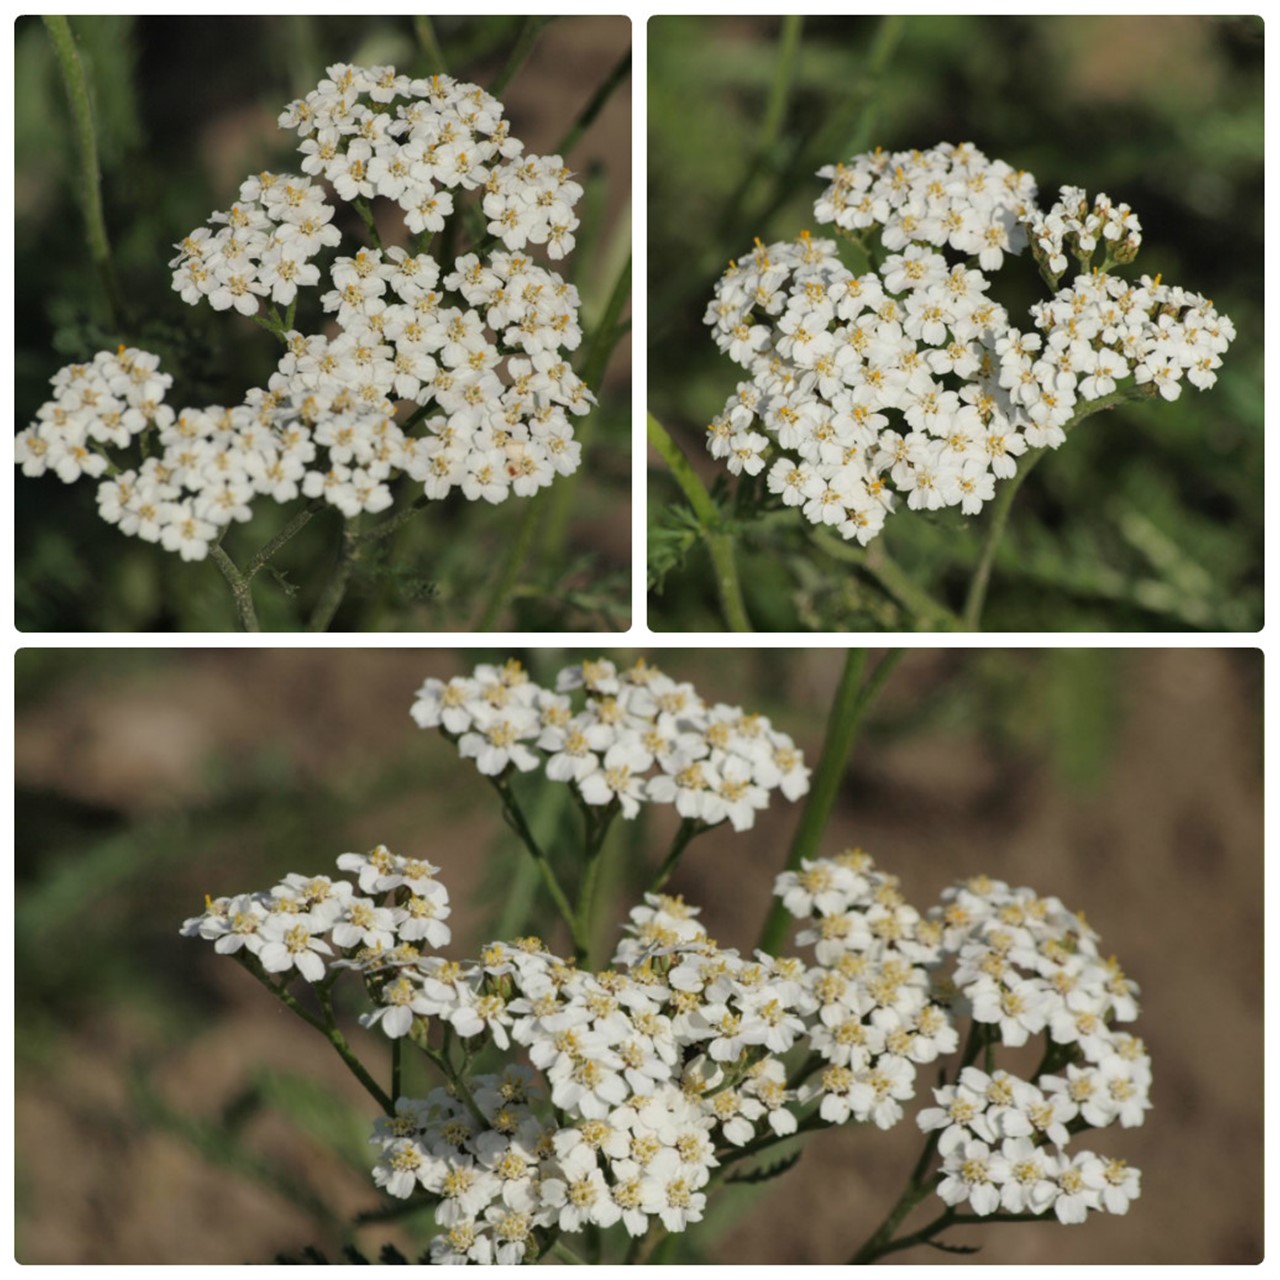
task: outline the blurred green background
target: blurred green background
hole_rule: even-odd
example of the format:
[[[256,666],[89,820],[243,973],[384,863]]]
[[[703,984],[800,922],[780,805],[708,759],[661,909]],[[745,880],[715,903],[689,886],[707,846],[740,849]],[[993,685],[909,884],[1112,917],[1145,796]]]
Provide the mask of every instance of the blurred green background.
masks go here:
[[[25,1263],[256,1263],[315,1243],[333,1257],[346,1237],[374,1255],[384,1241],[420,1249],[429,1216],[343,1231],[356,1215],[385,1203],[369,1179],[371,1104],[324,1043],[234,965],[176,932],[210,895],[268,886],[287,871],[331,872],[338,853],[379,843],[437,862],[454,901],[455,955],[473,957],[484,939],[549,928],[536,877],[473,766],[407,714],[425,676],[451,677],[505,652],[236,650],[27,650],[17,655],[15,936],[17,1258]],[[1077,1230],[1037,1224],[955,1232],[956,1242],[983,1245],[980,1262],[1250,1262],[1262,1257],[1262,658],[1252,650],[911,651],[864,723],[821,849],[864,846],[922,910],[954,879],[981,871],[1058,896],[1086,916],[1143,991],[1142,1034],[1155,1061],[1154,1109],[1143,1129],[1098,1134],[1091,1145],[1143,1168],[1143,1196],[1126,1218],[1102,1217]],[[914,1124],[883,1133],[856,1127],[817,1136],[788,1176],[759,1188],[737,1187],[682,1244],[687,1261],[817,1263],[847,1258],[894,1201],[921,1145]],[[665,650],[645,656],[704,695],[768,714],[816,763],[844,656],[839,651]],[[777,796],[750,833],[716,830],[697,841],[672,879],[723,946],[751,946],[802,811]],[[673,812],[656,808],[616,828],[605,856],[610,931],[658,863],[677,826]],[[564,787],[518,782],[543,846],[571,864],[576,813]],[[340,1012],[351,1039],[380,1079],[389,1068],[346,1005]],[[575,655],[536,650],[519,655],[543,683]],[[426,1085],[413,1054],[409,1088]],[[906,1252],[903,1262],[948,1260]]]
[[[297,171],[296,138],[274,125],[281,107],[315,86],[331,62],[390,63],[418,75],[428,64],[411,18],[242,17],[238,18],[71,18],[91,85],[101,157],[106,221],[127,303],[128,332],[112,330],[87,252],[76,188],[78,172],[65,94],[48,36],[39,18],[19,18],[15,33],[16,429],[25,426],[48,395],[48,380],[60,367],[125,341],[155,351],[175,378],[171,404],[235,404],[274,368],[276,342],[245,318],[186,305],[170,287],[172,244],[233,200],[245,176],[265,168]],[[28,478],[16,475],[16,619],[21,630],[225,630],[236,624],[229,592],[212,560],[194,566],[106,527],[97,517],[92,484]],[[580,473],[544,494],[532,555],[503,618],[514,629],[621,629],[629,613],[630,353],[625,336],[613,353],[594,414],[576,423],[589,447]],[[335,630],[468,630],[496,579],[529,507],[520,499],[493,508],[454,496],[420,515],[366,557],[334,626]],[[621,17],[551,20],[502,97],[515,133],[532,152],[554,148],[630,46],[630,25]],[[584,180],[579,247],[558,269],[579,285],[588,342],[630,252],[630,81],[626,78],[567,159]],[[295,628],[311,607],[336,553],[340,520],[326,511],[274,560],[289,585],[265,573],[253,585],[263,629]],[[523,18],[441,17],[433,23],[451,74],[487,85],[497,78],[521,35]],[[226,547],[241,564],[299,509],[260,501],[252,524],[231,530]]]
[[[717,276],[759,236],[768,243],[812,226],[818,167],[878,145],[890,150],[966,141],[1037,176],[1043,202],[1065,183],[1105,192],[1137,210],[1146,235],[1137,268],[1209,296],[1239,329],[1216,387],[1202,395],[1187,387],[1179,402],[1130,405],[1090,422],[1041,464],[1016,501],[983,621],[991,630],[1256,630],[1262,622],[1263,439],[1263,22],[1252,17],[804,17],[794,46],[777,18],[654,18],[649,25],[649,404],[709,484],[723,473],[705,452],[703,428],[735,388],[737,367],[719,354],[701,320]],[[747,607],[757,629],[910,629],[912,617],[858,570],[812,551],[801,518],[788,511],[740,534],[738,546]],[[651,604],[652,625],[663,630],[720,628],[708,561],[683,520],[663,508],[684,501],[655,456],[650,481],[650,577],[666,575]],[[985,521],[910,511],[889,521],[882,542],[913,580],[953,607],[959,604]]]

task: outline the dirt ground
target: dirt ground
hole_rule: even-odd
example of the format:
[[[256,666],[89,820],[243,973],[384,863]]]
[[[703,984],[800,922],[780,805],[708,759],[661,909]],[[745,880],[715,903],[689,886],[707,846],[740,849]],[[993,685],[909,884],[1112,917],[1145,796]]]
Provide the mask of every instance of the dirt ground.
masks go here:
[[[320,1080],[361,1109],[363,1095],[312,1032],[269,1001],[239,970],[176,936],[181,916],[198,910],[201,896],[269,881],[254,865],[324,871],[338,852],[384,840],[441,862],[456,906],[459,946],[475,945],[473,902],[490,893],[483,852],[501,828],[469,769],[410,725],[407,704],[425,674],[456,674],[472,665],[469,656],[407,651],[242,651],[19,657],[16,750],[19,927],[36,929],[38,956],[77,955],[71,987],[50,1013],[28,956],[19,951],[16,1115],[18,1260],[33,1263],[258,1262],[318,1239],[316,1211],[216,1159],[191,1136],[155,1121],[154,1106],[215,1124],[256,1073],[287,1070]],[[1262,1259],[1262,882],[1261,659],[1256,653],[1157,650],[1125,653],[1107,767],[1090,785],[1065,780],[1045,736],[994,740],[965,722],[924,714],[957,683],[991,680],[990,657],[915,652],[898,669],[856,750],[824,848],[860,844],[901,877],[909,899],[923,909],[950,880],[979,871],[1031,885],[1083,910],[1144,991],[1139,1031],[1154,1058],[1154,1106],[1144,1129],[1096,1134],[1095,1147],[1143,1169],[1143,1194],[1126,1219],[1098,1216],[1081,1228],[1015,1224],[953,1233],[986,1263],[1246,1263]],[[824,1263],[846,1259],[893,1202],[920,1145],[907,1122],[887,1134],[854,1129],[816,1135],[795,1170],[767,1188],[710,1252],[716,1262]],[[704,651],[652,656],[707,694],[769,711],[816,760],[841,657],[828,651],[747,655]],[[714,832],[697,846],[672,886],[703,906],[708,929],[723,943],[749,947],[800,811],[777,802],[749,835]],[[305,1181],[341,1221],[379,1202],[367,1176],[269,1107],[241,1126],[248,1152]],[[252,813],[215,830],[200,818],[210,800],[260,777],[267,761],[304,798],[369,793],[331,824],[255,830]],[[123,869],[66,837],[45,862],[50,813],[66,823],[74,813],[125,836],[192,815],[170,862]],[[99,897],[73,930],[56,916],[28,925],[22,910],[77,859],[102,879]],[[119,957],[164,977],[161,996],[145,1000],[94,972]],[[421,784],[379,791],[368,779],[422,759]],[[1034,726],[1044,714],[1032,664],[1018,715]],[[895,1261],[964,1263],[966,1258],[915,1250]],[[405,1239],[389,1226],[362,1231],[365,1246]],[[93,929],[99,951],[79,958],[77,930]]]

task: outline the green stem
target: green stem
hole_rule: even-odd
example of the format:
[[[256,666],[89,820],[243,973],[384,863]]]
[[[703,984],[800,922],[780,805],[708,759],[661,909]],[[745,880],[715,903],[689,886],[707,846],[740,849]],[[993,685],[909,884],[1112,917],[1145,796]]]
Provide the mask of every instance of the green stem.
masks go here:
[[[59,63],[69,105],[80,162],[83,212],[91,261],[100,278],[112,327],[118,330],[122,323],[121,297],[114,268],[101,197],[101,175],[88,81],[67,16],[45,16],[44,20]]]
[[[295,1014],[326,1037],[352,1073],[388,1116],[395,1115],[393,1102],[372,1077],[354,1053],[337,1025],[333,1015],[331,997],[327,989],[318,988],[316,992],[324,1015],[323,1020],[314,1016],[283,986],[272,982],[258,964],[242,952],[236,952],[235,956],[242,966]]]
[[[667,854],[654,877],[647,888],[645,893],[656,893],[660,891],[674,871],[687,846],[696,836],[708,829],[702,822],[696,819],[684,819],[679,828]]]
[[[797,65],[804,17],[792,15],[783,18],[780,34],[776,68],[758,142],[758,152],[763,156],[769,153],[779,137],[784,120]]]
[[[710,495],[681,450],[654,415],[649,413],[647,419],[649,444],[659,453],[698,519],[712,561],[718,594],[725,620],[730,630],[737,632],[748,632],[752,630],[743,599],[734,556],[733,537],[721,529],[720,516]]]
[[[570,128],[557,145],[554,153],[566,158],[592,125],[611,96],[629,76],[631,71],[632,53],[629,47],[581,111]]]
[[[549,1251],[569,1264],[578,1265],[587,1265],[586,1260],[577,1255],[562,1239],[557,1239]]]
[[[979,629],[994,562],[1007,527],[1012,504],[1020,487],[1035,466],[1049,450],[1042,448],[1024,455],[1015,475],[1002,483],[992,504],[992,514],[969,587],[962,616],[964,629],[975,631]],[[1065,435],[1088,418],[1126,401],[1155,395],[1154,389],[1134,385],[1084,404],[1063,427]]]
[[[549,17],[531,16],[525,18],[521,27],[514,46],[503,69],[488,90],[494,97],[500,97],[502,92],[513,79],[532,51],[546,26],[555,19]]]
[[[408,521],[428,506],[430,500],[423,496],[416,499],[406,508],[362,533],[359,538],[360,543],[374,542],[386,538],[395,532]]]
[[[741,178],[725,203],[718,225],[721,239],[742,216],[744,204],[763,168],[770,163],[785,117],[800,46],[804,18],[792,15],[782,19],[773,79],[758,138],[750,160]]]
[[[521,576],[527,558],[544,508],[542,494],[525,499],[525,510],[515,536],[511,542],[497,578],[472,628],[475,632],[486,632],[493,629],[506,606],[512,590]]]
[[[222,573],[231,589],[239,623],[242,630],[246,632],[256,632],[260,631],[248,578],[242,573],[221,546],[219,541],[210,547],[209,555]]]
[[[921,1185],[912,1180],[884,1220],[873,1234],[849,1260],[849,1265],[866,1265],[887,1254],[920,1242],[947,1225],[951,1213],[950,1209],[921,1232],[894,1242],[893,1235],[903,1220],[932,1191],[932,1182]]]
[[[383,248],[371,207],[363,197],[357,197],[352,203],[365,225],[373,246],[378,249]]]
[[[488,1127],[488,1121],[478,1106],[470,1089],[462,1075],[455,1069],[448,1055],[447,1048],[437,1049],[431,1046],[424,1034],[414,1040],[431,1062],[435,1064],[457,1096],[467,1107],[483,1129]]]
[[[866,550],[849,544],[831,533],[826,526],[816,528],[811,536],[815,545],[834,559],[857,566],[878,583],[891,598],[908,610],[923,629],[953,630],[960,625],[960,619],[921,588],[881,546],[879,539]]]
[[[403,1037],[396,1037],[391,1040],[391,1085],[390,1096],[393,1102],[397,1101],[402,1095],[402,1053]]]
[[[329,628],[345,595],[355,563],[359,556],[359,516],[344,521],[336,566],[313,610],[308,628],[311,632],[324,632]]]
[[[593,968],[593,955],[595,902],[598,891],[605,839],[618,809],[615,802],[597,816],[590,806],[583,806],[588,825],[584,852],[585,864],[575,916],[578,937],[585,946],[585,967]]]
[[[319,500],[315,500],[294,515],[291,520],[250,559],[242,573],[247,583],[273,558],[275,554],[303,528],[326,504]]]
[[[509,784],[505,779],[491,778],[489,780],[502,799],[505,819],[520,838],[526,849],[532,856],[549,894],[569,929],[579,963],[585,959],[587,949],[579,931],[575,912],[549,861],[534,836]]]
[[[425,70],[427,74],[447,74],[447,63],[441,46],[436,35],[432,21],[428,16],[419,15],[412,18],[415,34],[425,59]]]
[[[812,781],[810,793],[783,870],[797,870],[802,862],[815,856],[835,803],[859,729],[866,714],[904,654],[902,650],[888,651],[881,660],[870,678],[863,682],[867,659],[866,650],[849,650],[828,720],[820,761]],[[759,950],[774,956],[785,937],[791,918],[780,898],[775,897],[757,946]]]

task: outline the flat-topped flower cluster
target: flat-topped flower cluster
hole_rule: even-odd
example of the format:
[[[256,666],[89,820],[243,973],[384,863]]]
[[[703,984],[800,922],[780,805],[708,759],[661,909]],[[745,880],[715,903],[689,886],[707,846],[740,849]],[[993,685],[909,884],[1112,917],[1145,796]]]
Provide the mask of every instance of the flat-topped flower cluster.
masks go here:
[[[602,660],[569,666],[557,674],[554,690],[539,686],[515,660],[501,667],[481,664],[470,676],[424,682],[410,712],[419,726],[438,728],[487,776],[544,769],[547,778],[572,785],[586,805],[617,805],[624,818],[633,818],[646,801],[673,805],[682,818],[710,826],[728,820],[737,831],[749,829],[775,789],[792,801],[807,793],[810,772],[792,738],[774,727],[767,717],[724,704],[708,705],[688,682],[678,682],[642,660],[621,673],[612,662]]]
[[[852,1097],[862,1103],[854,1118],[894,1122],[901,1116],[900,1100],[914,1096],[914,1066],[958,1047],[952,1019],[972,1019],[975,1051],[985,1044],[1018,1048],[1043,1035],[1047,1053],[1032,1081],[993,1066],[964,1065],[955,1082],[932,1090],[937,1104],[917,1113],[920,1129],[935,1136],[942,1166],[935,1189],[945,1203],[985,1216],[998,1212],[1041,1215],[1052,1209],[1062,1223],[1080,1223],[1091,1210],[1123,1214],[1140,1192],[1140,1173],[1121,1160],[1066,1150],[1073,1135],[1083,1129],[1139,1126],[1150,1106],[1151,1066],[1142,1041],[1122,1028],[1138,1017],[1137,988],[1113,959],[1101,959],[1095,932],[1059,900],[980,875],[943,891],[942,903],[923,916],[904,903],[894,878],[875,871],[866,855],[856,852],[833,859],[818,859],[778,879],[785,906],[813,922],[796,940],[814,945],[818,962],[830,971],[829,988],[842,999],[822,1008],[823,1030],[809,1035],[815,1049],[843,1071],[827,1068],[814,1088],[824,1119],[844,1120]],[[865,994],[850,1003],[841,983],[848,968],[863,979],[870,961],[882,984],[889,972],[906,992],[899,1004],[865,1015]],[[867,1046],[895,1056],[876,1070],[878,1090],[867,1089]]]
[[[216,899],[181,929],[266,975],[328,987],[345,973],[358,978],[374,1007],[359,1019],[367,1029],[420,1048],[445,1077],[425,1098],[391,1097],[374,1133],[373,1181],[394,1197],[428,1197],[440,1229],[430,1245],[432,1261],[510,1264],[536,1260],[557,1237],[620,1224],[635,1238],[658,1226],[677,1233],[700,1221],[724,1169],[746,1154],[807,1129],[865,1120],[887,1130],[915,1096],[918,1069],[958,1049],[957,1019],[970,1017],[973,1027],[960,1072],[916,1118],[943,1160],[932,1182],[947,1205],[969,1204],[977,1215],[1055,1213],[1062,1223],[1082,1222],[1092,1210],[1123,1214],[1139,1192],[1139,1174],[1120,1161],[1065,1150],[1079,1129],[1140,1125],[1149,1106],[1150,1064],[1140,1041],[1114,1026],[1137,1017],[1136,989],[1114,962],[1100,959],[1094,933],[1057,900],[980,877],[948,889],[940,905],[923,915],[905,902],[896,881],[857,849],[778,876],[774,892],[801,925],[796,942],[814,951],[814,963],[720,947],[682,898],[650,893],[632,910],[609,969],[594,973],[556,955],[537,937],[490,943],[473,962],[447,958],[449,897],[432,865],[379,848],[337,860],[357,882],[291,875],[267,893]],[[1019,1046],[1043,1034],[1048,1065],[1033,1083],[993,1066],[995,1046]],[[500,1069],[469,1074],[467,1064],[489,1043],[508,1058]]]
[[[957,507],[974,516],[993,498],[997,480],[1011,478],[1027,449],[1059,448],[1070,425],[1114,391],[1148,386],[1169,401],[1178,398],[1184,380],[1201,390],[1212,386],[1235,329],[1205,298],[1145,276],[1134,284],[1113,273],[1114,266],[1134,261],[1142,236],[1137,217],[1128,206],[1066,186],[1047,213],[1036,207],[1034,178],[967,145],[941,144],[926,151],[867,153],[818,173],[830,183],[815,204],[815,218],[866,254],[874,268],[858,274],[842,262],[836,241],[810,237],[757,247],[725,272],[704,317],[720,349],[749,373],[708,428],[708,448],[734,475],[766,472],[767,489],[810,519],[864,545],[876,537],[901,496],[913,510]],[[1006,309],[990,297],[991,275],[1029,244],[1055,294],[1030,310],[1035,331],[1015,328]],[[1079,271],[1065,287],[1057,288],[1071,258]]]
[[[559,157],[526,156],[502,116],[502,104],[479,87],[441,75],[414,80],[390,68],[335,65],[316,89],[284,110],[279,123],[300,135],[301,174],[262,172],[243,182],[237,202],[183,239],[172,262],[174,287],[186,302],[256,317],[284,341],[285,351],[266,387],[251,389],[240,406],[174,409],[163,402],[172,378],[157,373],[158,357],[132,349],[64,369],[53,380],[54,397],[17,438],[17,461],[30,476],[52,471],[66,482],[111,473],[98,489],[99,513],[123,531],[198,561],[233,522],[249,521],[255,500],[323,499],[349,519],[390,507],[392,480],[407,474],[431,500],[456,492],[491,503],[530,495],[577,468],[580,452],[569,417],[587,413],[595,399],[567,358],[581,343],[578,290],[530,256],[534,246],[555,260],[572,251],[581,189]],[[316,258],[344,243],[329,190],[361,213],[371,243],[319,265]],[[471,249],[452,260],[436,246],[448,219],[463,220],[472,191]],[[306,333],[293,324],[300,290],[318,287],[326,331]],[[399,208],[404,230],[384,247],[370,204],[375,198]],[[396,417],[402,402],[416,406],[410,418]]]

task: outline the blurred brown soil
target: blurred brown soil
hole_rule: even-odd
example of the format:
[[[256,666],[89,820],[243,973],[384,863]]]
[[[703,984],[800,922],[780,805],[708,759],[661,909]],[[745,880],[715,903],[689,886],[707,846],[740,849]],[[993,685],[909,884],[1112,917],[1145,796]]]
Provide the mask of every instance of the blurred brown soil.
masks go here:
[[[1040,1224],[954,1232],[955,1242],[984,1244],[976,1262],[1256,1262],[1262,1257],[1262,880],[1260,678],[1256,656],[1185,650],[1130,653],[1120,734],[1111,769],[1094,790],[1069,789],[1039,755],[1008,762],[964,730],[931,730],[857,751],[825,849],[858,843],[901,876],[908,898],[923,909],[950,880],[979,871],[1033,886],[1083,910],[1143,989],[1142,1034],[1155,1061],[1155,1106],[1144,1129],[1095,1134],[1095,1146],[1143,1169],[1143,1194],[1127,1218],[1100,1217],[1075,1230]],[[200,981],[217,993],[220,1013],[179,1045],[157,1020],[116,1001],[60,1032],[55,1052],[36,1065],[19,1057],[16,1106],[19,1256],[23,1262],[258,1262],[317,1239],[313,1219],[286,1200],[210,1163],[178,1137],[139,1123],[130,1100],[129,1065],[141,1055],[155,1061],[148,1084],[171,1109],[212,1120],[264,1065],[316,1077],[361,1107],[363,1095],[311,1031],[272,1004],[239,970],[209,954],[198,957]],[[19,706],[15,771],[19,786],[116,807],[137,821],[202,800],[210,756],[233,760],[269,740],[303,777],[336,785],[354,768],[388,767],[422,742],[406,715],[408,696],[426,674],[454,674],[470,665],[466,656],[408,651],[192,651],[119,676],[68,678]],[[769,1187],[712,1251],[719,1263],[843,1261],[870,1231],[895,1197],[920,1145],[907,1122],[888,1133],[848,1130],[816,1136],[795,1170]],[[490,809],[449,803],[473,781],[458,764],[422,781],[437,809],[392,800],[373,808],[313,859],[318,871],[353,837],[398,841],[445,864],[461,947],[473,946],[485,848],[500,826]],[[702,905],[709,931],[725,945],[750,946],[798,814],[777,802],[750,834],[705,836],[671,886]],[[342,1217],[379,1203],[369,1180],[276,1116],[262,1112],[247,1123],[248,1146],[304,1176]],[[798,739],[814,760],[840,666],[836,653],[775,654]],[[708,650],[655,658],[717,698],[752,704],[741,658]],[[910,654],[884,696],[888,718],[957,672],[955,654]],[[207,861],[188,870],[193,911],[204,889],[224,890]],[[405,1238],[381,1226],[362,1233],[366,1247]],[[176,919],[145,923],[177,950]],[[951,1262],[965,1259],[910,1251],[895,1262]],[[424,836],[423,812],[445,815]]]

